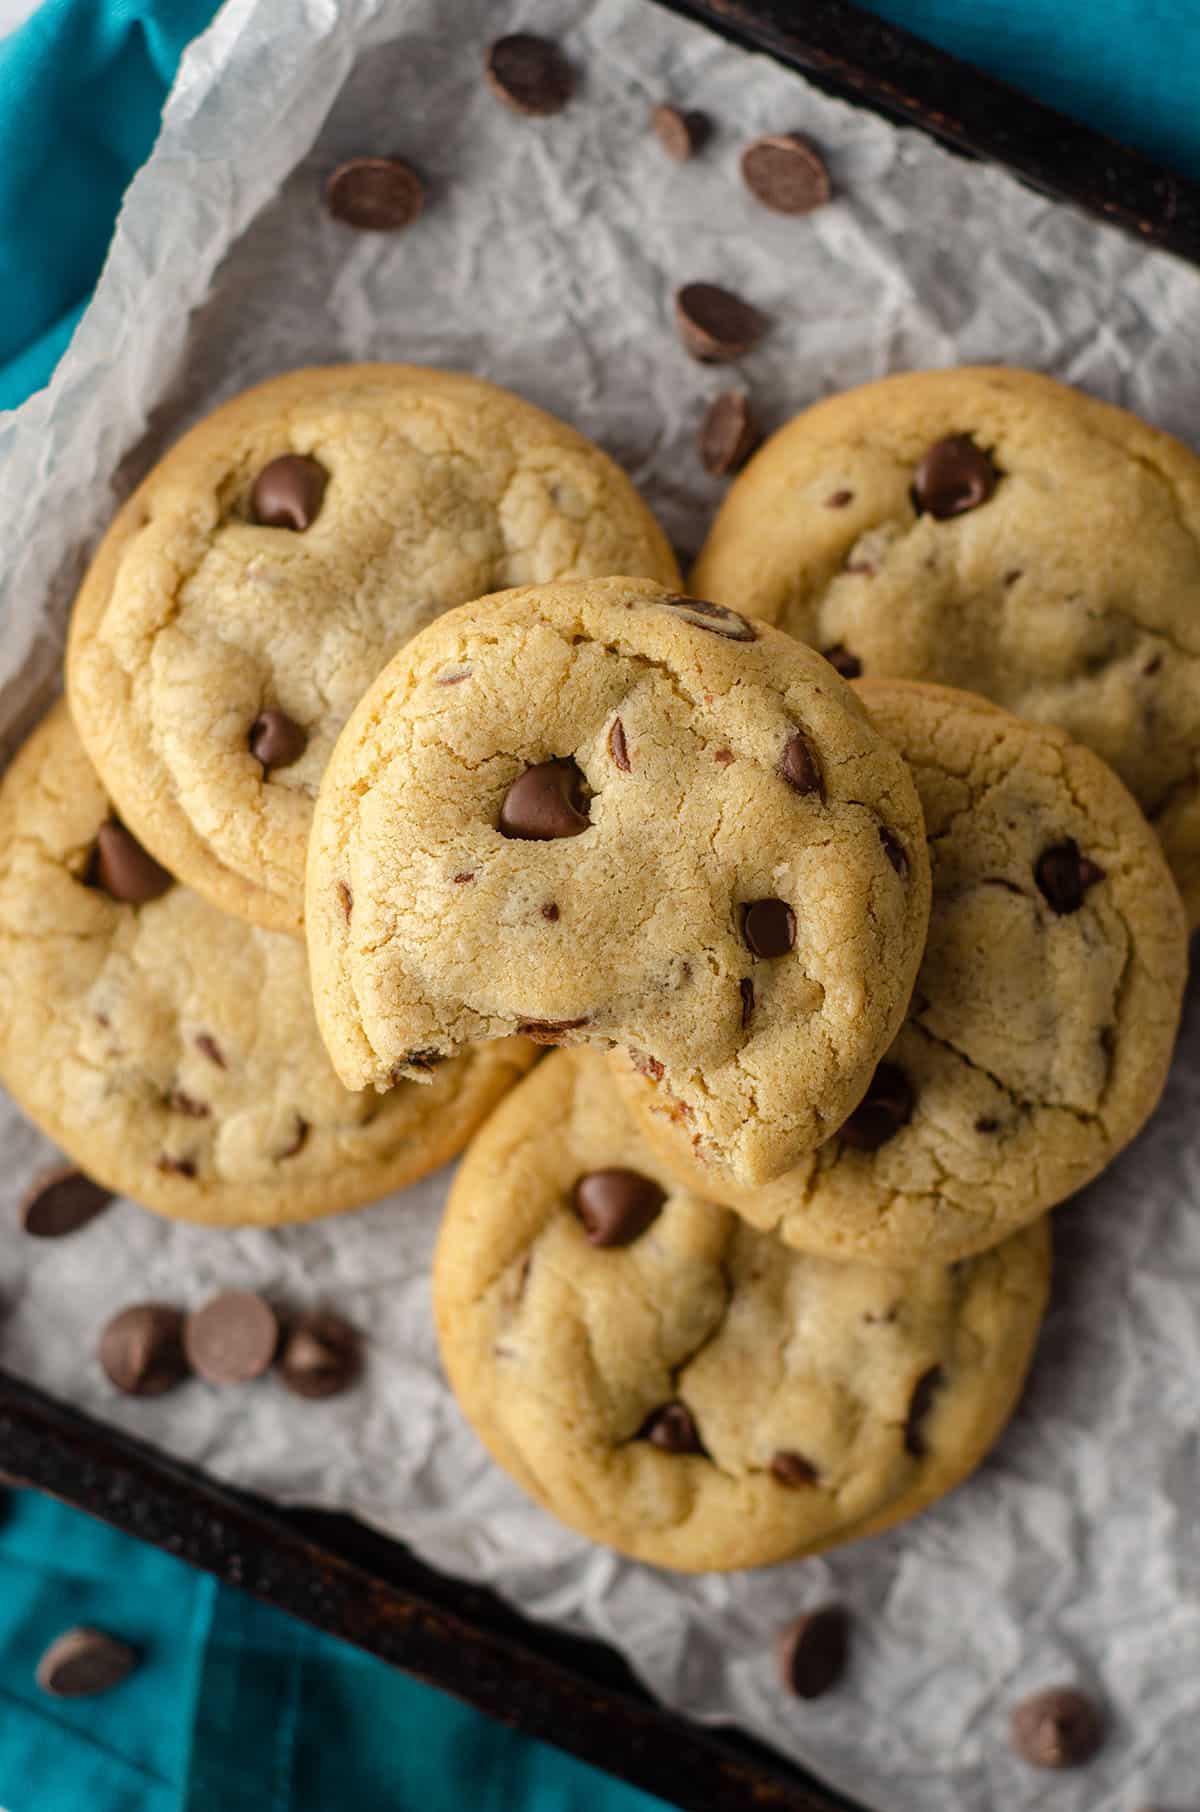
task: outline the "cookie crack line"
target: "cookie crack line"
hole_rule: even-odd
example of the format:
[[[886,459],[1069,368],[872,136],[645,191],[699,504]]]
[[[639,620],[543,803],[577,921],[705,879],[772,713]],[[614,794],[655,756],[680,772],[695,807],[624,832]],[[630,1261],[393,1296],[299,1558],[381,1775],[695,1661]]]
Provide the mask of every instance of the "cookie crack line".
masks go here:
[[[1064,1102],[1053,1102],[1024,1096],[995,1073],[973,1059],[952,1041],[934,1033],[916,1017],[910,1017],[906,1024],[931,1043],[944,1050],[968,1068],[985,1077],[1019,1110],[1026,1113],[1037,1111],[1065,1113],[1083,1126],[1099,1126],[1108,1138],[1108,1126],[1100,1113],[1091,1113]]]

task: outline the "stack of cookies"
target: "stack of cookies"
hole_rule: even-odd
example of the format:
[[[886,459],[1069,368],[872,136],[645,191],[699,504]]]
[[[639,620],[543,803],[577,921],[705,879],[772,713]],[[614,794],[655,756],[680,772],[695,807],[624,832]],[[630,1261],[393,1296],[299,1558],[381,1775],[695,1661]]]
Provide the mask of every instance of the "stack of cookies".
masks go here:
[[[707,1571],[776,1562],[892,1525],[948,1491],[978,1464],[1016,1404],[1048,1296],[1051,1208],[1095,1177],[1139,1132],[1165,1082],[1185,981],[1187,918],[1200,910],[1200,461],[1131,417],[1031,374],[985,369],[899,377],[821,404],[771,439],[730,491],[684,595],[664,539],[625,479],[588,442],[517,399],[463,376],[370,366],[291,375],[227,405],[168,455],[113,523],[75,606],[68,696],[18,758],[0,796],[0,936],[6,945],[0,1068],[30,1113],[101,1180],[170,1215],[264,1225],[343,1209],[420,1175],[464,1147],[434,1262],[435,1307],[446,1367],[462,1407],[495,1458],[543,1505],[592,1538],[662,1566]]]

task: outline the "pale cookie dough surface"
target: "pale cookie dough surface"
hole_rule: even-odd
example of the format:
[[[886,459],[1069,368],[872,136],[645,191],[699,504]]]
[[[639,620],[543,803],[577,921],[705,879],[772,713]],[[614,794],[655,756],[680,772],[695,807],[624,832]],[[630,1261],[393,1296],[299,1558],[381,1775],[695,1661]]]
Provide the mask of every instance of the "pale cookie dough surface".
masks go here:
[[[968,1264],[897,1269],[838,1263],[797,1253],[676,1183],[631,1121],[600,1053],[572,1051],[551,1056],[511,1095],[470,1147],[455,1179],[434,1262],[434,1298],[443,1359],[462,1409],[492,1454],[536,1500],[582,1533],[644,1561],[685,1570],[721,1570],[768,1564],[849,1540],[909,1516],[964,1479],[994,1442],[1016,1403],[1046,1302],[1050,1261],[1048,1229],[1041,1221]],[[625,1246],[593,1246],[573,1205],[580,1178],[612,1167],[632,1171],[663,1193],[658,1217]],[[703,1452],[662,1452],[643,1433],[667,1402],[687,1406]],[[795,1483],[783,1484],[772,1469],[781,1454]]]
[[[834,1129],[856,1103],[906,1007],[928,920],[928,874],[920,809],[907,768],[828,664],[780,632],[632,578],[513,590],[449,614],[404,649],[367,694],[344,732],[321,787],[309,857],[307,919],[318,1020],[340,1077],[353,1088],[421,1070],[428,1053],[523,1030],[545,1042],[622,1044],[658,1074],[696,1138],[714,1143],[746,1182],[777,1176]],[[577,833],[539,842],[501,832],[503,819],[531,767],[573,760],[585,807]],[[764,956],[750,908],[756,901],[795,941]],[[780,772],[789,748],[795,785]]]
[[[759,1191],[742,1190],[719,1165],[702,1163],[655,1091],[625,1060],[613,1059],[617,1079],[645,1130],[687,1181],[803,1250],[901,1265],[923,1257],[949,1261],[989,1247],[1087,1183],[1134,1137],[1154,1109],[1165,1081],[1178,1025],[1188,955],[1183,908],[1160,847],[1134,802],[1104,763],[1058,730],[1023,723],[977,696],[896,680],[855,685],[876,723],[910,763],[925,814],[934,882],[929,938],[908,1017],[859,1110],[834,1138],[789,1175]]]
[[[842,649],[866,676],[934,681],[980,692],[1021,716],[1060,726],[1110,762],[1156,826],[1194,923],[1200,920],[1200,459],[1180,442],[1121,410],[1041,375],[998,368],[966,368],[899,375],[822,401],[774,435],[732,487],[696,563],[693,587],[782,626],[821,650]],[[967,434],[998,469],[993,493],[978,506],[942,520],[914,506],[914,484],[921,460],[935,442]]]
[[[440,612],[502,586],[621,570],[677,583],[675,558],[626,476],[583,435],[503,389],[462,374],[398,365],[349,365],[292,372],[242,394],[187,433],[125,504],[99,548],[74,608],[68,657],[70,707],[90,755],[129,827],[161,862],[220,907],[269,928],[300,933],[306,844],[319,777],[349,711],[394,651]],[[314,459],[329,476],[314,519],[303,532],[253,521],[252,491],[262,468],[288,453]],[[251,725],[264,709],[285,713],[306,739],[300,758],[266,773],[248,748]]]
[[[516,1040],[478,1048],[439,1068],[426,1089],[405,1081],[386,1095],[347,1092],[337,1081],[317,1035],[302,944],[223,914],[181,884],[143,905],[120,903],[86,880],[97,831],[110,815],[109,803],[60,703],[22,748],[0,787],[0,1077],[28,1115],[84,1169],[108,1186],[169,1217],[231,1225],[271,1225],[310,1219],[366,1203],[433,1170],[454,1155],[532,1059],[533,1046]]]

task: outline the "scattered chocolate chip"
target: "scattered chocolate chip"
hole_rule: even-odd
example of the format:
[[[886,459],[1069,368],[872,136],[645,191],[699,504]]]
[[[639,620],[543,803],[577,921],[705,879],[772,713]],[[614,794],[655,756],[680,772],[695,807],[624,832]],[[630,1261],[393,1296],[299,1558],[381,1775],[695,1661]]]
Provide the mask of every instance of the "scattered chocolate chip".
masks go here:
[[[981,1116],[975,1120],[974,1129],[977,1134],[984,1135],[996,1134],[1000,1128],[1000,1123],[996,1118],[989,1116]]]
[[[660,1082],[664,1074],[664,1066],[654,1057],[634,1052],[629,1054],[634,1066],[640,1074],[655,1083]]]
[[[320,512],[328,477],[325,468],[315,459],[301,455],[290,454],[278,457],[267,464],[258,475],[251,493],[251,515],[256,524],[303,532],[309,528]]]
[[[718,395],[708,407],[699,430],[698,443],[702,465],[709,474],[720,477],[738,471],[761,441],[761,433],[752,412],[749,399],[744,392],[729,390]]]
[[[151,856],[119,821],[111,819],[99,828],[87,871],[87,883],[103,890],[119,903],[145,903],[161,897],[173,884],[173,877]]]
[[[18,1211],[20,1225],[27,1234],[40,1238],[56,1238],[66,1236],[85,1227],[110,1205],[114,1193],[76,1168],[68,1165],[47,1170],[35,1178]]]
[[[229,1291],[212,1298],[207,1304],[187,1316],[183,1330],[184,1351],[195,1374],[214,1384],[232,1384],[254,1379],[269,1369],[279,1344],[279,1325],[273,1309],[261,1296],[249,1291]]]
[[[754,955],[766,959],[782,957],[794,948],[796,937],[796,918],[791,906],[775,897],[748,902],[742,909],[742,933],[744,942]]]
[[[553,923],[558,921],[560,916],[560,912],[556,903],[552,902],[548,902],[541,907],[540,912],[542,917],[547,921]]]
[[[473,881],[475,876],[473,871],[463,871],[456,874],[452,877],[453,884],[457,885],[461,885],[469,883]]]
[[[344,162],[331,173],[325,186],[325,202],[330,215],[339,222],[361,231],[382,232],[396,231],[410,226],[422,212],[425,199],[424,185],[415,170],[403,160],[394,157],[362,156]]]
[[[337,886],[337,892],[346,923],[350,923],[353,907],[353,894],[349,885],[343,881],[338,881]]]
[[[651,1179],[631,1169],[613,1168],[587,1173],[575,1185],[572,1198],[574,1209],[592,1245],[603,1248],[629,1245],[640,1236],[658,1216],[666,1199],[665,1192]]]
[[[519,840],[551,840],[578,835],[589,828],[590,820],[587,813],[583,775],[573,759],[562,759],[531,765],[510,785],[501,806],[498,825],[501,836]]]
[[[879,830],[880,843],[889,862],[897,874],[902,878],[907,877],[909,866],[906,851],[901,843],[891,831],[882,825]]]
[[[531,33],[514,33],[498,39],[487,52],[485,67],[488,80],[495,93],[514,109],[531,116],[546,117],[562,111],[571,99],[574,87],[573,72],[558,46],[549,40]]]
[[[714,752],[714,761],[718,764],[724,766],[732,764],[736,758],[731,750],[727,748],[723,748]]]
[[[893,1137],[911,1118],[915,1097],[912,1086],[904,1072],[895,1063],[883,1062],[877,1068],[864,1098],[842,1126],[840,1134],[843,1145],[855,1150],[873,1153]]]
[[[684,162],[699,151],[710,135],[711,125],[707,115],[698,111],[685,111],[667,103],[654,107],[650,117],[650,124],[664,150],[674,161]]]
[[[1149,677],[1155,675],[1161,670],[1163,663],[1163,658],[1161,654],[1154,654],[1142,667],[1143,675]]]
[[[708,600],[689,597],[682,593],[654,600],[663,607],[672,609],[694,627],[737,642],[750,642],[757,639],[757,629],[745,617],[727,607]]]
[[[726,363],[742,357],[761,339],[768,326],[767,318],[737,295],[719,286],[702,281],[683,285],[675,294],[676,323],[685,348],[697,360],[708,363]]]
[[[546,1045],[554,1045],[564,1042],[562,1035],[585,1026],[590,1022],[586,1016],[581,1018],[556,1022],[552,1021],[532,1020],[520,1022],[517,1029],[519,1034],[528,1038],[534,1042]]]
[[[804,215],[829,202],[831,190],[828,170],[814,147],[799,134],[766,134],[745,147],[740,160],[743,181],[757,200],[774,211],[788,215]]]
[[[193,1118],[206,1118],[210,1116],[211,1110],[208,1105],[193,1098],[181,1089],[176,1088],[169,1093],[167,1100],[169,1107],[174,1111]]]
[[[993,494],[999,474],[990,457],[967,434],[957,434],[935,442],[926,452],[916,470],[913,489],[913,501],[917,510],[941,520],[966,512],[986,502]]]
[[[822,775],[818,760],[807,738],[797,730],[785,742],[779,765],[779,772],[788,785],[800,794],[821,793],[823,789]]]
[[[267,709],[256,716],[249,733],[249,752],[261,763],[265,771],[287,767],[300,758],[306,748],[307,738],[303,729],[284,713]]]
[[[817,1467],[803,1455],[794,1451],[782,1450],[775,1453],[770,1464],[771,1473],[780,1484],[790,1488],[799,1488],[813,1486],[819,1482],[820,1475]]]
[[[623,772],[631,772],[631,767],[625,734],[621,718],[615,717],[611,726],[607,738],[609,752],[615,766]]]
[[[287,1146],[278,1153],[278,1160],[282,1161],[297,1155],[303,1148],[307,1141],[311,1129],[309,1123],[300,1116],[296,1115],[293,1133],[290,1141]]]
[[[1010,1731],[1012,1746],[1019,1756],[1033,1766],[1053,1770],[1062,1770],[1079,1766],[1090,1760],[1100,1747],[1103,1739],[1103,1719],[1100,1709],[1094,1701],[1071,1686],[1061,1686],[1044,1690],[1026,1699],[1015,1707],[1011,1716]]]
[[[913,1458],[924,1458],[928,1451],[925,1435],[925,1425],[935,1398],[945,1381],[941,1366],[933,1365],[919,1377],[914,1388],[904,1428],[904,1449]]]
[[[824,657],[843,678],[849,681],[861,676],[863,669],[861,660],[849,651],[841,644],[836,644],[823,651]]]
[[[831,494],[826,500],[826,507],[838,509],[848,506],[853,500],[854,493],[851,489],[842,488]]]
[[[183,1317],[177,1309],[161,1303],[151,1302],[131,1305],[108,1322],[100,1335],[98,1350],[99,1363],[113,1385],[124,1394],[141,1397],[159,1396],[174,1387],[188,1375],[188,1367],[181,1343]]]
[[[1005,588],[1010,588],[1020,580],[1023,574],[1021,569],[1013,569],[1006,572],[1003,576],[1002,582]]]
[[[1073,839],[1068,839],[1045,850],[1035,865],[1035,879],[1038,887],[1053,911],[1060,916],[1071,914],[1079,910],[1089,889],[1105,878],[1105,871],[1083,854]]]
[[[43,1692],[55,1698],[80,1698],[98,1695],[119,1686],[138,1666],[138,1654],[128,1644],[91,1627],[76,1627],[59,1636],[42,1655],[36,1670],[36,1682]]]
[[[339,1394],[355,1382],[361,1370],[361,1349],[357,1332],[339,1316],[329,1311],[317,1310],[303,1314],[291,1323],[285,1335],[277,1363],[281,1380],[290,1391],[304,1398],[317,1399]]]
[[[741,1025],[744,1030],[749,1026],[755,1005],[755,992],[752,980],[748,978],[742,978],[739,983],[739,989],[741,1001]]]
[[[175,1175],[190,1179],[196,1176],[196,1166],[194,1160],[165,1153],[158,1158],[156,1166],[157,1170],[164,1175]]]
[[[207,1057],[221,1068],[227,1068],[227,1063],[224,1055],[216,1040],[210,1034],[202,1033],[196,1036],[194,1041],[197,1048]]]
[[[405,1070],[415,1068],[423,1070],[432,1070],[446,1060],[446,1055],[435,1047],[420,1047],[407,1052],[397,1068],[396,1079],[399,1080]]]
[[[705,1453],[692,1413],[682,1401],[676,1400],[661,1406],[650,1414],[640,1429],[638,1438],[646,1440],[662,1451],[676,1455]]]
[[[847,1612],[841,1606],[829,1605],[801,1615],[780,1632],[777,1645],[779,1672],[786,1688],[800,1698],[812,1701],[840,1682],[848,1663],[850,1623]]]

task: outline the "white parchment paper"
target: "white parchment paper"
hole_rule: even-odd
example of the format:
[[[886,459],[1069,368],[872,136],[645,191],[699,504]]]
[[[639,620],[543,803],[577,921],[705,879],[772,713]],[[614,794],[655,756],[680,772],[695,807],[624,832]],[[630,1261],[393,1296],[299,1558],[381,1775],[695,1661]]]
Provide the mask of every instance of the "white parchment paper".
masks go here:
[[[904,366],[993,359],[1051,370],[1193,438],[1200,430],[1200,274],[862,113],[636,0],[233,0],[185,59],[156,151],[131,188],[100,289],[51,387],[0,424],[0,743],[9,750],[56,688],[65,616],[82,561],[118,498],[181,427],[248,382],[300,363],[376,356],[464,367],[498,380],[571,419],[626,464],[686,556],[697,548],[720,488],[700,471],[692,438],[705,401],[730,380],[687,359],[671,328],[671,289],[690,278],[726,282],[769,313],[773,328],[741,373],[772,425],[820,394]],[[1194,1804],[1200,1771],[1200,1223],[1200,999],[1193,999],[1165,1106],[1147,1134],[1086,1196],[1059,1213],[1059,1285],[1027,1402],[999,1451],[973,1483],[912,1526],[824,1559],[753,1575],[686,1581],[623,1562],[559,1529],[483,1458],[442,1383],[431,1326],[427,1275],[444,1177],[359,1215],[275,1234],[175,1228],[125,1203],[72,1240],[40,1244],[16,1232],[15,1203],[48,1147],[0,1102],[0,1364],[230,1480],[286,1500],[354,1509],[453,1573],[494,1584],[529,1613],[611,1639],[661,1697],[706,1720],[735,1719],[879,1812],[1119,1812]],[[152,1295],[194,1305],[215,1288],[242,1283],[293,1304],[330,1299],[366,1331],[371,1363],[355,1397],[306,1405],[268,1381],[224,1394],[194,1384],[159,1402],[120,1401],[94,1365],[94,1334],[117,1306]],[[1113,1723],[1104,1754],[1079,1776],[1038,1776],[1009,1754],[1007,1708],[1029,1689],[1073,1679],[1104,1695]],[[431,203],[416,229],[395,237],[356,236],[322,217],[319,179],[343,155],[396,150],[427,176]],[[561,118],[532,122],[503,109],[480,79],[483,45],[518,24],[559,35],[581,72],[579,97]],[[778,218],[749,201],[735,172],[738,147],[754,131],[804,129],[827,149],[838,200],[807,221]],[[775,1685],[769,1639],[783,1617],[836,1594],[856,1612],[853,1673],[838,1694],[803,1707]],[[649,107],[663,98],[711,112],[719,131],[702,158],[676,167],[645,130]]]

